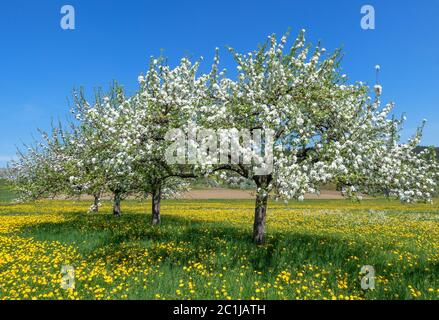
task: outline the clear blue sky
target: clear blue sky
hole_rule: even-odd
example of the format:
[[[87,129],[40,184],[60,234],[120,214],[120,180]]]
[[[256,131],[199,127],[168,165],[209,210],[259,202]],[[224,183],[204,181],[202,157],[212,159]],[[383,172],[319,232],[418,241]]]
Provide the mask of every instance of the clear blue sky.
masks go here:
[[[68,112],[67,99],[74,87],[84,86],[90,91],[99,86],[106,86],[115,78],[131,92],[137,88],[137,76],[146,70],[149,56],[160,54],[161,48],[172,64],[182,56],[205,57],[206,68],[210,65],[215,46],[221,48],[223,66],[228,68],[232,64],[224,47],[229,45],[246,52],[253,49],[271,33],[283,34],[290,26],[293,34],[304,27],[307,31],[307,38],[315,43],[319,39],[328,50],[343,46],[345,54],[343,69],[351,81],[365,81],[372,84],[375,80],[374,65],[381,64],[380,81],[384,88],[383,101],[396,101],[396,113],[406,113],[408,118],[404,138],[410,135],[423,118],[428,119],[423,144],[439,144],[439,1],[356,0],[334,1],[319,0],[301,1],[292,0],[278,1],[137,1],[86,0],[80,1],[30,1],[17,0],[0,2],[0,167],[15,154],[15,146],[31,140],[36,128],[49,129],[51,119],[65,118]],[[76,8],[76,30],[65,31],[60,28],[60,8],[67,3]],[[372,4],[376,11],[376,30],[363,30],[360,26],[361,15],[360,8],[366,4]]]

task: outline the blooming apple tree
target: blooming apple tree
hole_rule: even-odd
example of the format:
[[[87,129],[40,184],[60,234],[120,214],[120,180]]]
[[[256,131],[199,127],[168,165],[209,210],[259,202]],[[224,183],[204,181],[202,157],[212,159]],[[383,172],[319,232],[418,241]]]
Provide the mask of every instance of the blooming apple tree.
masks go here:
[[[19,196],[19,201],[26,201],[65,195],[77,195],[79,190],[76,184],[68,177],[74,168],[69,165],[69,157],[66,152],[66,137],[64,132],[61,127],[53,127],[49,134],[40,130],[41,140],[37,141],[32,145],[28,146],[24,146],[25,150],[17,150],[18,159],[13,161],[9,165],[9,177],[13,183]]]
[[[77,133],[70,141],[76,148],[75,153],[79,160],[77,164],[78,177],[72,177],[87,185],[88,192],[98,195],[105,191],[111,192],[114,196],[114,202],[113,211],[114,215],[121,215],[121,200],[133,191],[136,179],[136,173],[133,167],[132,147],[126,134],[130,129],[133,123],[134,116],[128,99],[125,98],[122,88],[115,84],[106,95],[96,94],[95,104],[89,104],[82,94],[76,94],[75,107],[72,111],[79,122]]]
[[[190,125],[196,126],[198,108],[202,105],[205,88],[206,76],[197,77],[199,62],[192,64],[187,58],[183,58],[178,66],[171,68],[163,58],[151,59],[150,67],[145,76],[139,76],[140,90],[130,101],[134,116],[133,120],[135,124],[128,136],[132,137],[132,145],[135,146],[134,160],[136,164],[136,175],[140,182],[139,184],[143,191],[152,195],[152,223],[155,225],[160,223],[160,201],[163,196],[171,197],[188,188],[187,179],[197,177],[198,173],[196,164],[190,165],[172,163],[166,162],[166,155],[170,142],[166,137],[170,130],[177,128],[186,128]]]
[[[403,122],[390,116],[394,104],[380,106],[381,86],[374,86],[375,98],[369,98],[370,88],[363,83],[348,84],[345,76],[339,71],[340,55],[338,51],[329,55],[324,48],[318,46],[312,50],[310,46],[305,44],[305,35],[303,30],[290,49],[285,48],[287,36],[282,37],[279,42],[275,36],[270,36],[266,44],[255,51],[247,54],[240,54],[231,49],[237,65],[237,80],[228,79],[223,73],[218,75],[216,84],[211,86],[210,93],[213,102],[204,110],[204,118],[211,128],[227,127],[265,130],[274,132],[273,148],[264,152],[272,152],[273,169],[265,174],[255,174],[255,163],[222,165],[212,169],[232,170],[234,174],[254,181],[256,185],[256,201],[253,238],[256,243],[264,242],[266,211],[269,196],[286,200],[294,198],[303,200],[305,193],[318,193],[320,185],[336,180],[345,185],[346,196],[356,196],[362,193],[373,194],[384,191],[389,195],[394,195],[405,201],[430,200],[438,173],[438,167],[431,154],[424,152],[417,154],[413,151],[421,136],[421,130],[407,143],[400,143],[398,133]]]

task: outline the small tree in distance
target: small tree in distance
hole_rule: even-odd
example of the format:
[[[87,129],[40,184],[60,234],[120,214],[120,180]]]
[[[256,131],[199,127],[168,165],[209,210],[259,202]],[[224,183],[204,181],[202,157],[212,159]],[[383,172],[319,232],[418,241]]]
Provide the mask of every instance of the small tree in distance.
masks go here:
[[[74,195],[76,190],[72,186],[65,163],[66,158],[64,144],[64,136],[61,128],[53,127],[50,134],[39,130],[41,137],[40,141],[35,141],[33,145],[24,145],[24,150],[17,149],[18,159],[11,161],[8,165],[8,178],[13,182],[14,190],[17,193],[18,201],[34,201],[43,198],[53,198],[59,195]]]

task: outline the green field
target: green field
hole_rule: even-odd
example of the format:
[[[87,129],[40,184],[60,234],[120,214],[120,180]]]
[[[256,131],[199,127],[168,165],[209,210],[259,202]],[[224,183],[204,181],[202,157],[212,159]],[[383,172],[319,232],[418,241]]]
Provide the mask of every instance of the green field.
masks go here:
[[[439,299],[439,205],[433,204],[403,205],[396,201],[368,200],[358,203],[340,200],[293,202],[288,205],[271,202],[267,221],[268,231],[267,243],[259,248],[251,243],[253,201],[224,200],[198,201],[168,201],[162,205],[162,226],[153,228],[149,222],[150,202],[124,201],[122,217],[116,218],[111,216],[111,203],[105,203],[98,214],[87,214],[89,203],[84,201],[46,201],[21,205],[0,204],[0,299],[337,299]],[[376,271],[375,290],[362,290],[360,269],[364,265],[372,265]],[[75,288],[64,290],[61,286],[61,269],[64,264],[75,267]]]
[[[9,202],[14,199],[15,196],[12,190],[10,189],[12,189],[7,183],[4,179],[0,179],[0,202]]]

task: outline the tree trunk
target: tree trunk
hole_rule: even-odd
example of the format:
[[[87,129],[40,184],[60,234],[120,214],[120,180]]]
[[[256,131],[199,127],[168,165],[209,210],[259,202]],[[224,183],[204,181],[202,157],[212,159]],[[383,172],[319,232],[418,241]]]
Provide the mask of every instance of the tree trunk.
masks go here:
[[[158,225],[161,223],[160,212],[160,206],[162,193],[161,188],[160,186],[158,189],[153,191],[152,196],[152,225]]]
[[[253,235],[253,239],[254,243],[259,244],[263,244],[265,240],[265,230],[266,214],[268,202],[268,193],[263,189],[258,191],[256,196],[255,215],[254,220]]]
[[[256,194],[255,215],[254,219],[253,236],[253,242],[257,244],[263,244],[265,240],[265,231],[266,215],[268,203],[269,194],[268,187],[272,178],[270,174],[265,176],[259,176],[255,177],[255,182],[257,186]]]
[[[120,216],[121,212],[121,196],[120,192],[115,192],[114,197],[114,201],[113,212],[114,216]]]
[[[100,194],[95,194],[93,195],[94,197],[94,201],[93,206],[91,212],[96,213],[100,212],[99,211]]]

